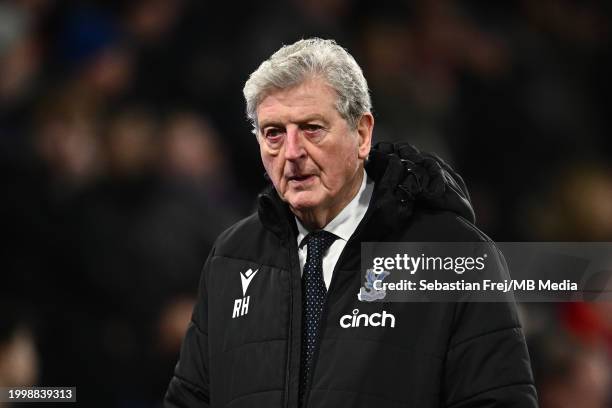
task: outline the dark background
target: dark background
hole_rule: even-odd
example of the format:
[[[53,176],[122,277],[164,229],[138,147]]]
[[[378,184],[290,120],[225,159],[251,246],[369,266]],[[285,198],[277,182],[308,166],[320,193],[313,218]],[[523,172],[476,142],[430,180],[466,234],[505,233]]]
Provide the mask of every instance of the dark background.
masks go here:
[[[611,3],[602,1],[407,1],[305,0],[256,2],[155,0],[117,1],[79,1],[20,0],[0,2],[0,152],[2,243],[0,294],[0,385],[76,386],[81,406],[128,407],[158,407],[170,377],[193,304],[201,265],[218,233],[254,208],[256,193],[265,185],[257,145],[245,117],[242,88],[251,71],[282,45],[310,36],[337,39],[361,64],[373,95],[376,140],[405,141],[444,157],[466,180],[474,201],[478,226],[496,241],[612,241],[612,122],[609,108],[612,92]],[[520,305],[543,407],[610,407],[611,304],[575,304]]]

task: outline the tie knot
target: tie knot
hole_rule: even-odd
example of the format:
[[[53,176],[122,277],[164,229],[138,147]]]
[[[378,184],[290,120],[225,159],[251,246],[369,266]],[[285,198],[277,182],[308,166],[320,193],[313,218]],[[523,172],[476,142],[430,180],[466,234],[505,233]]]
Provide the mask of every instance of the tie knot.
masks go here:
[[[338,237],[332,233],[324,230],[320,230],[309,233],[306,238],[306,242],[309,249],[316,249],[319,251],[323,252],[329,248],[332,244]]]

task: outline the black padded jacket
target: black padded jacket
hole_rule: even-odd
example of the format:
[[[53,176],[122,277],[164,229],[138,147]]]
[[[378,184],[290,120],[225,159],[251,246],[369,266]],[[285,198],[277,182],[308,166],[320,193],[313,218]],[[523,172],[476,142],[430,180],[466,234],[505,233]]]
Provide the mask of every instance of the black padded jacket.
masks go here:
[[[421,408],[510,407],[525,408],[538,407],[526,344],[513,303],[361,303],[357,297],[363,276],[360,272],[360,242],[457,241],[464,242],[489,241],[474,225],[468,194],[462,179],[440,160],[408,148],[400,153],[387,145],[373,149],[366,170],[375,181],[375,188],[367,213],[345,247],[335,267],[322,316],[318,344],[304,405],[308,407],[408,407]],[[219,237],[204,266],[199,287],[199,296],[164,403],[166,408],[227,407],[297,407],[302,313],[301,278],[296,241],[296,225],[292,214],[270,187],[259,198],[258,212],[229,228]],[[394,325],[344,328],[339,324],[341,317],[355,310],[368,314],[385,312],[394,316]]]

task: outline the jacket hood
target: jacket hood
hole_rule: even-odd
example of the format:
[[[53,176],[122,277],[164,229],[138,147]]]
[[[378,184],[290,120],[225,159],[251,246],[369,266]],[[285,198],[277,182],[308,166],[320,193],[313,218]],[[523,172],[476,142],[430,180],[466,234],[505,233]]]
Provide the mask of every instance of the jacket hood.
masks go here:
[[[403,143],[396,144],[381,142],[372,147],[365,168],[368,175],[376,183],[368,212],[376,213],[377,221],[390,227],[399,225],[411,216],[417,207],[428,209],[454,212],[472,223],[476,222],[468,190],[461,176],[435,154],[421,152],[413,146]],[[258,215],[264,226],[284,239],[296,232],[296,228],[293,216],[287,204],[281,200],[271,183],[258,195]]]
[[[415,207],[444,211],[451,211],[471,222],[475,223],[475,216],[468,190],[462,177],[437,155],[420,151],[407,143],[399,143],[395,144],[383,142],[377,144],[372,148],[365,166],[367,173],[379,186],[378,200],[400,203],[401,216],[406,217],[411,215]]]

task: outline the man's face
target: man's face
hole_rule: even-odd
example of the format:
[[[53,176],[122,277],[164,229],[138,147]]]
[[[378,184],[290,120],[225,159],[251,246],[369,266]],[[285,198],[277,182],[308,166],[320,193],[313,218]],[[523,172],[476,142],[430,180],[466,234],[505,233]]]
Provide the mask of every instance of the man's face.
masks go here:
[[[356,185],[360,180],[360,169],[369,152],[373,119],[370,113],[364,114],[356,130],[352,129],[345,119],[341,117],[335,106],[337,94],[323,79],[314,78],[294,87],[269,93],[257,106],[258,130],[258,138],[263,164],[281,198],[296,212],[316,211],[320,209],[336,212],[349,202],[356,191]]]

